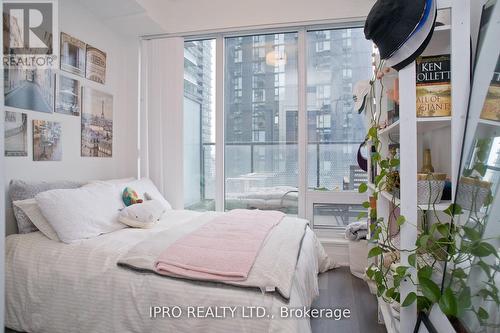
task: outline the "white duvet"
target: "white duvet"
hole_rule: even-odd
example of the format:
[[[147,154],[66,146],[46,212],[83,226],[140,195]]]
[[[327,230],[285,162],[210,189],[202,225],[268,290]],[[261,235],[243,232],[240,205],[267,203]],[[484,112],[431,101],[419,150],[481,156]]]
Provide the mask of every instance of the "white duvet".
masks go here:
[[[280,297],[273,294],[264,294],[258,290],[235,287],[214,283],[195,282],[140,273],[117,267],[117,259],[137,243],[166,228],[176,228],[200,214],[186,211],[168,211],[159,225],[152,229],[123,229],[91,239],[68,244],[51,241],[39,232],[21,235],[12,235],[6,238],[6,326],[19,331],[60,333],[77,332],[190,332],[310,332],[309,319],[281,318],[281,307],[291,308],[309,306],[318,293],[317,273],[333,267],[312,231],[308,229],[304,238],[295,274],[290,300],[288,304]],[[180,318],[157,315],[155,319],[151,317],[152,307],[168,307],[172,311],[181,311]],[[264,318],[244,318],[243,313],[249,317],[251,306],[263,307],[266,312]],[[221,315],[223,307],[234,310],[234,318],[230,311],[226,311],[226,318],[213,319],[211,315]],[[193,318],[193,309],[201,310],[200,315],[207,318]],[[217,313],[208,311],[215,306],[219,307]]]

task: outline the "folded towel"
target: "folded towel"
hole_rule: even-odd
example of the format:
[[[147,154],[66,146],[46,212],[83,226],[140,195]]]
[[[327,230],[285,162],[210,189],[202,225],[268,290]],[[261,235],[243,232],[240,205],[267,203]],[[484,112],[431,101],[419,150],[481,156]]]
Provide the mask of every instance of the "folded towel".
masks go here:
[[[362,239],[366,239],[368,232],[368,226],[367,222],[354,222],[347,225],[345,232],[345,238],[353,241],[357,241]]]
[[[158,258],[154,266],[156,272],[163,275],[187,277],[195,279],[223,281],[241,281],[246,279],[260,249],[269,232],[282,220],[286,214],[276,211],[243,210],[237,209],[215,218],[210,222],[178,240],[166,249]]]

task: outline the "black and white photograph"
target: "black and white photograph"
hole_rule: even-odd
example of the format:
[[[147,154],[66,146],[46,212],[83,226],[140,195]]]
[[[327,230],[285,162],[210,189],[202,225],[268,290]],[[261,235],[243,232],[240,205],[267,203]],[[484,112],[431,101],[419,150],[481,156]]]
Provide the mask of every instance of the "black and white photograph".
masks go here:
[[[93,81],[103,84],[105,83],[106,73],[106,53],[90,45],[87,45],[86,54],[86,78]]]
[[[40,112],[52,113],[54,109],[54,101],[55,79],[53,73],[50,69],[12,68],[13,67],[4,69],[4,88],[5,106]]]
[[[6,111],[5,112],[4,130],[5,144],[5,156],[27,156],[27,114],[18,112]]]
[[[56,122],[41,120],[33,120],[33,161],[61,161],[62,157],[62,144],[61,140],[62,136],[62,128],[60,123]]]
[[[58,77],[56,85],[57,87],[55,112],[69,115],[78,116],[80,115],[81,101],[81,85],[80,81],[67,76],[62,74],[61,73]]]
[[[60,55],[61,59],[60,58],[61,69],[79,76],[85,77],[86,55],[86,43],[80,40],[65,33],[61,33]]]
[[[83,99],[81,123],[81,156],[88,157],[112,157],[113,133],[113,96],[109,94],[86,86],[83,91]]]

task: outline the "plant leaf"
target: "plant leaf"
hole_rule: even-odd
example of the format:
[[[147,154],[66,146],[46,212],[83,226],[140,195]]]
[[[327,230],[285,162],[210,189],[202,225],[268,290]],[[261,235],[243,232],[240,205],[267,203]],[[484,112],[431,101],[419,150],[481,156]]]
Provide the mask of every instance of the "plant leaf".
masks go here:
[[[438,224],[433,224],[435,225],[437,230],[440,234],[444,236],[448,236],[449,234],[449,225],[444,223],[436,223]]]
[[[368,258],[371,258],[382,254],[383,252],[381,248],[377,246],[373,248],[369,251],[368,256]]]
[[[420,281],[421,277],[422,278],[430,279],[432,275],[432,267],[430,266],[425,266],[423,267],[422,267],[418,270],[417,275]]]
[[[416,265],[416,254],[414,253],[408,256],[408,261],[409,265],[411,265],[413,267],[417,266]]]
[[[417,296],[417,311],[421,311],[430,310],[432,304],[426,297],[422,296]]]
[[[358,220],[360,220],[365,217],[367,216],[367,212],[366,212],[363,211],[359,213],[357,217]]]
[[[452,217],[455,215],[459,215],[462,213],[462,209],[460,205],[456,204],[451,204],[445,211],[444,209],[444,213]]]
[[[370,207],[370,203],[367,201],[366,201],[362,203],[362,206],[365,208],[369,208]]]
[[[497,256],[498,258],[498,253],[496,249],[490,244],[486,242],[481,242],[476,245],[473,245],[471,249],[471,254],[472,254],[478,257],[486,257],[492,254]]]
[[[405,266],[398,266],[396,269],[396,273],[401,276],[405,276],[406,272],[407,271],[409,267]]]
[[[444,292],[439,301],[439,306],[443,312],[445,314],[449,316],[456,317],[457,317],[458,311],[457,300],[453,292],[450,287],[447,287]]]
[[[361,183],[358,188],[358,192],[361,193],[365,193],[367,191],[368,187],[366,183]]]
[[[430,235],[425,234],[421,236],[420,237],[418,240],[420,246],[424,251],[427,247],[428,243],[430,236]]]
[[[458,313],[457,316],[459,316],[464,313],[466,309],[468,309],[471,305],[471,292],[469,287],[465,287],[461,292],[458,297],[457,302]]]
[[[419,282],[423,295],[427,298],[433,303],[437,303],[438,302],[441,295],[440,289],[436,283],[431,280],[427,278],[421,278],[423,279],[419,279]]]
[[[479,308],[477,314],[479,318],[479,319],[483,320],[487,320],[489,318],[489,314],[488,313],[484,308],[480,307]]]
[[[459,267],[456,268],[452,270],[452,274],[455,278],[462,279],[466,278],[467,276],[463,269]]]
[[[395,294],[395,288],[394,287],[387,289],[386,294],[386,296],[389,298],[393,298],[393,297]]]
[[[463,227],[464,232],[468,239],[469,239],[472,241],[476,241],[481,239],[481,235],[480,234],[477,230],[467,227]]]
[[[400,215],[397,219],[396,221],[398,226],[400,226],[406,222],[406,218],[402,215]]]
[[[417,296],[415,292],[410,292],[406,297],[402,304],[403,308],[404,307],[411,305],[417,298]]]
[[[491,278],[491,271],[490,266],[483,261],[480,261],[476,263],[481,267],[488,277],[489,278]]]
[[[390,162],[390,166],[395,167],[399,165],[400,165],[400,160],[398,159],[391,159]]]

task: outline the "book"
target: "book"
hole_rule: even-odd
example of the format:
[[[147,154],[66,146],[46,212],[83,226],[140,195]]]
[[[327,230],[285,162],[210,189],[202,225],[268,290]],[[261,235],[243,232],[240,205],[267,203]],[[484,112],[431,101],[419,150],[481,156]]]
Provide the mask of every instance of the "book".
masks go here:
[[[500,121],[500,58],[499,56],[496,66],[495,71],[488,90],[480,117],[482,119],[489,120]]]
[[[416,79],[417,117],[442,117],[451,115],[451,83],[450,60],[450,55],[439,55],[435,56],[418,57],[416,61]]]

